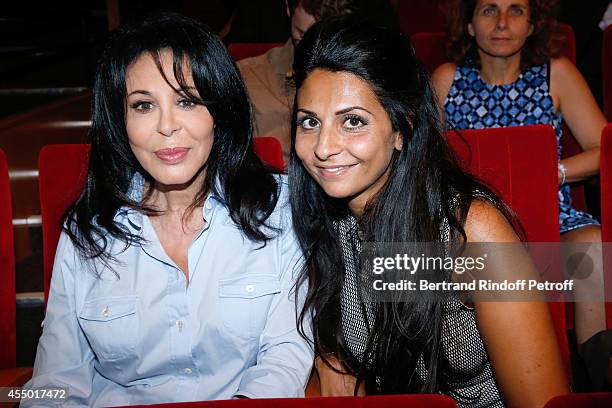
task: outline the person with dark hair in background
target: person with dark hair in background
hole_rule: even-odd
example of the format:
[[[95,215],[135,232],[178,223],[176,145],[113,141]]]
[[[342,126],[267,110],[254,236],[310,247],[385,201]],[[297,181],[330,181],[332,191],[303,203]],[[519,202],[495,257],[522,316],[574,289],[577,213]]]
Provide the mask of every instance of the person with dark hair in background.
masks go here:
[[[555,128],[558,144],[559,222],[562,242],[579,244],[569,247],[570,254],[584,252],[584,246],[579,243],[601,243],[600,223],[588,213],[575,209],[572,205],[569,183],[580,182],[599,173],[600,135],[607,121],[596,103],[583,77],[571,61],[560,56],[561,38],[554,15],[556,1],[544,0],[451,0],[449,4],[450,15],[448,48],[451,61],[438,67],[431,77],[449,129],[464,129],[546,124]],[[612,331],[606,331],[605,306],[603,295],[603,266],[600,245],[592,245],[587,252],[593,264],[580,263],[580,268],[589,270],[568,271],[573,276],[585,276],[589,278],[575,280],[575,320],[576,336],[580,351],[587,363],[594,388],[601,388],[608,374],[608,364],[612,357]],[[562,122],[566,123],[584,152],[561,160]]]
[[[514,219],[508,207],[488,188],[459,169],[442,134],[438,108],[426,73],[417,60],[409,40],[397,32],[364,22],[343,19],[319,22],[308,31],[295,51],[294,72],[297,92],[294,110],[291,158],[289,168],[291,204],[295,231],[306,258],[300,284],[308,287],[302,318],[308,327],[312,323],[317,369],[323,395],[419,393],[445,393],[455,398],[461,407],[541,407],[552,397],[569,391],[547,304],[543,302],[463,302],[457,292],[399,290],[389,301],[376,301],[367,285],[367,269],[359,259],[364,245],[439,243],[438,256],[471,242],[520,243],[513,227]],[[511,280],[525,254],[497,266],[497,274]],[[436,278],[450,282],[449,270],[434,270]]]
[[[284,161],[288,163],[290,144],[291,107],[293,102],[295,92],[291,82],[291,68],[293,61],[294,48],[311,25],[320,20],[335,16],[350,14],[378,14],[381,21],[385,20],[388,24],[393,24],[393,10],[388,0],[286,0],[286,7],[291,23],[291,36],[282,47],[274,48],[262,55],[241,60],[237,64],[246,85],[251,102],[254,115],[255,136],[273,136],[281,143]]]
[[[314,360],[311,348],[297,331],[294,285],[302,256],[292,231],[285,178],[269,172],[253,152],[248,97],[237,70],[223,43],[205,25],[177,14],[158,14],[114,32],[100,60],[95,81],[89,170],[85,190],[67,214],[57,250],[43,333],[39,343],[33,377],[27,388],[68,387],[67,405],[108,406],[247,397],[300,397]],[[34,399],[23,405],[40,403]]]

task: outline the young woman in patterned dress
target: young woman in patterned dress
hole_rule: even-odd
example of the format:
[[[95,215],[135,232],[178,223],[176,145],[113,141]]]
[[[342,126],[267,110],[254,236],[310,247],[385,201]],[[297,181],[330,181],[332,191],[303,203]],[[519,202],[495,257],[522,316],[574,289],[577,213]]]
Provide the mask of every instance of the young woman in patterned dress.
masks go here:
[[[601,233],[598,221],[588,213],[573,208],[568,183],[580,182],[598,174],[600,135],[606,121],[579,71],[566,57],[559,57],[560,38],[553,14],[555,0],[452,0],[450,5],[449,38],[449,56],[452,61],[437,68],[431,78],[446,119],[447,129],[471,129],[539,124],[548,124],[554,127],[558,142],[562,136],[562,124],[564,120],[584,151],[561,161],[561,143],[559,143],[559,203],[561,241],[569,243],[601,242]],[[595,267],[588,279],[576,281],[576,299],[597,299],[601,301],[577,302],[575,308],[577,340],[587,362],[596,354],[607,361],[611,352],[596,345],[607,342],[612,345],[612,333],[606,331],[605,312],[602,296],[603,268],[599,246],[589,249]],[[597,373],[589,368],[594,386],[599,387],[605,378],[605,369]]]

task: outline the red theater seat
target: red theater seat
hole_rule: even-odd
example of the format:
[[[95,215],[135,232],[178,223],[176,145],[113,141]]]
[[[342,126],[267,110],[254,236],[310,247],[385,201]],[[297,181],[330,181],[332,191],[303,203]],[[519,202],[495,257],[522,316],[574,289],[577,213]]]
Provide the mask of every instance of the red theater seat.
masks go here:
[[[608,408],[612,407],[612,393],[578,393],[574,394],[570,394],[554,397],[546,404],[544,408]]]
[[[440,8],[441,0],[400,0],[396,3],[400,29],[407,37],[417,32],[436,31],[444,31],[446,27],[446,23],[444,14]]]
[[[275,399],[246,399],[215,401],[149,405],[144,405],[139,407],[198,408],[267,408],[271,407],[278,408],[407,408],[457,408],[456,402],[449,397],[437,394],[423,394],[419,395],[397,395],[354,397],[331,397]]]
[[[235,61],[237,61],[246,58],[257,56],[263,54],[269,50],[269,49],[283,45],[283,43],[233,43],[228,46],[229,53]]]
[[[417,32],[410,37],[417,57],[424,65],[427,70],[430,74],[439,66],[449,60],[446,53],[446,33],[442,31],[436,32]]]
[[[602,61],[603,85],[603,96],[604,112],[608,121],[612,122],[612,25],[605,28],[603,39]]]
[[[0,272],[0,368],[14,367],[16,362],[15,350],[16,346],[16,311],[15,278],[15,265],[12,218],[12,204],[7,161],[4,152],[0,149]]]
[[[447,132],[448,141],[458,157],[463,168],[493,187],[516,213],[524,228],[529,242],[560,242],[558,215],[557,186],[557,156],[555,135],[552,127],[541,125],[528,126]],[[570,373],[570,365],[565,308],[564,303],[554,302],[549,304],[557,337],[567,372]]]
[[[32,368],[26,367],[16,368],[16,299],[15,276],[15,263],[12,218],[12,203],[9,180],[8,165],[4,152],[0,149],[0,387],[19,386],[23,385],[32,375]]]
[[[48,298],[49,288],[56,248],[61,230],[61,220],[66,210],[78,197],[84,185],[87,176],[89,144],[60,144],[44,146],[41,150],[39,157],[39,187],[41,208],[43,239],[43,258],[45,299]],[[276,139],[268,137],[254,138],[254,149],[262,161],[277,169],[283,169],[282,153],[280,144]]]
[[[600,157],[600,175],[601,197],[601,216],[602,228],[601,226],[602,241],[607,243],[604,247],[604,282],[606,289],[606,299],[612,299],[612,251],[607,248],[608,246],[612,247],[612,124],[608,124],[602,131]],[[606,309],[607,327],[612,329],[612,302],[607,302]]]
[[[262,161],[279,171],[283,171],[284,167],[284,163],[282,153],[282,148],[280,143],[275,137],[256,137],[254,140],[254,148],[255,152]]]
[[[559,242],[558,204],[557,197],[557,171],[556,140],[552,127],[543,125],[524,126],[489,129],[454,131],[447,132],[448,141],[466,169],[498,190],[502,197],[516,212],[526,231],[528,240],[534,242]]]

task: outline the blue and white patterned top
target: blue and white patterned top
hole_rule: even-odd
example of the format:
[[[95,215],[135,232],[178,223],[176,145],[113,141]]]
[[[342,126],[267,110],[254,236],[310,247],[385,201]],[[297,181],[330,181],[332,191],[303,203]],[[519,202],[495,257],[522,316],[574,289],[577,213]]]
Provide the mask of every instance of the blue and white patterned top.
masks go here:
[[[444,106],[448,129],[472,129],[493,128],[539,124],[549,124],[555,129],[558,145],[558,154],[561,158],[562,114],[556,111],[549,90],[549,79],[548,63],[524,69],[516,81],[508,84],[497,85],[487,84],[481,79],[478,68],[474,66],[458,66]],[[599,225],[591,215],[573,208],[568,184],[559,188],[560,233],[564,233],[588,225]]]

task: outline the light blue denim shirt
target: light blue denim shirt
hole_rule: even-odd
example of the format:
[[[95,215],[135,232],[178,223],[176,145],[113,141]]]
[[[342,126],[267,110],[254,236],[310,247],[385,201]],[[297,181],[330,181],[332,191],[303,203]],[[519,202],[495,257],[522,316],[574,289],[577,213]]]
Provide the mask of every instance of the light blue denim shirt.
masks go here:
[[[67,405],[90,406],[107,406],[233,398],[236,394],[248,397],[302,397],[313,361],[313,350],[296,330],[295,280],[303,262],[301,252],[291,227],[286,180],[281,181],[281,199],[268,223],[283,230],[264,247],[247,239],[229,217],[228,209],[219,198],[209,196],[202,209],[205,225],[188,250],[189,286],[183,273],[165,253],[147,216],[132,210],[121,209],[115,218],[133,233],[143,237],[147,243],[125,247],[121,242],[114,241],[111,246],[119,261],[112,271],[96,262],[99,278],[79,258],[71,241],[65,233],[61,235],[57,249],[43,332],[38,347],[33,377],[25,387],[32,388],[61,386],[69,388]],[[38,405],[37,401],[29,401],[24,406]],[[40,405],[50,406],[49,400]]]

